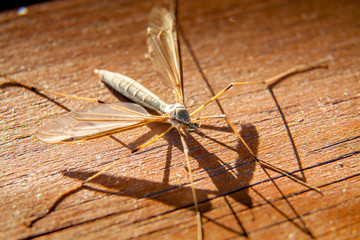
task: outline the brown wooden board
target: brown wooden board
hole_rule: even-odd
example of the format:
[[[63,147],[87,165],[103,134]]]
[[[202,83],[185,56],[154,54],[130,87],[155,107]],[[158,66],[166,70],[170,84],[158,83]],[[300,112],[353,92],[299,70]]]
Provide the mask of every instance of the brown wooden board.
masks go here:
[[[312,236],[304,231],[299,216],[303,218],[312,235],[319,239],[340,239],[359,238],[360,198],[359,190],[360,96],[360,10],[358,1],[282,1],[255,1],[215,0],[211,1],[181,1],[179,7],[186,102],[189,109],[194,109],[232,82],[265,80],[298,64],[316,60],[330,55],[334,58],[329,64],[329,69],[318,69],[294,75],[277,84],[273,90],[291,133],[293,145],[280,114],[268,89],[257,85],[237,86],[219,98],[218,102],[259,158],[294,174],[322,190],[323,196],[283,177],[277,178],[276,182],[298,214],[294,214],[271,182],[245,149],[223,120],[202,121],[204,137],[192,132],[185,136],[189,146],[194,179],[203,215],[205,239],[229,239],[238,238],[263,239],[308,239]],[[28,228],[21,223],[32,216],[42,213],[59,194],[165,129],[162,125],[152,125],[115,135],[122,144],[108,137],[82,143],[51,145],[40,142],[33,134],[37,128],[66,111],[60,105],[72,110],[86,106],[88,102],[46,94],[52,101],[27,89],[6,83],[7,79],[1,78],[0,219],[0,239],[34,238],[45,239],[196,239],[196,222],[186,164],[178,134],[174,131],[145,149],[124,161],[95,180],[88,187],[70,195],[58,204],[55,211]],[[161,1],[85,1],[52,1],[30,6],[26,15],[18,16],[16,10],[0,12],[0,72],[23,83],[63,93],[114,102],[118,99],[99,81],[92,69],[101,68],[122,73],[137,80],[169,103],[174,102],[173,93],[160,83],[147,56],[146,31],[150,9]],[[198,116],[222,114],[217,104],[212,102]],[[280,175],[272,172],[273,178]]]

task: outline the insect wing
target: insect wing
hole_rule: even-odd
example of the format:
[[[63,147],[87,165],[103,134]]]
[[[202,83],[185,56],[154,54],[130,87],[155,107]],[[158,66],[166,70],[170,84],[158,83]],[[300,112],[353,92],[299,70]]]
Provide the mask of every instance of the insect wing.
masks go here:
[[[36,131],[35,135],[41,140],[48,143],[53,143],[70,142],[90,139],[102,136],[108,135],[141,125],[143,125],[149,122],[148,118],[158,118],[160,117],[151,115],[142,107],[134,103],[115,103],[113,104],[99,104],[91,108],[86,108],[70,112],[63,115],[41,127]]]
[[[147,32],[148,36],[147,39],[148,51],[154,67],[162,83],[175,91],[177,102],[183,103],[183,86],[181,70],[180,56],[178,42],[178,36],[176,30],[176,23],[174,15],[164,8],[156,7],[152,9],[150,16],[150,24]]]

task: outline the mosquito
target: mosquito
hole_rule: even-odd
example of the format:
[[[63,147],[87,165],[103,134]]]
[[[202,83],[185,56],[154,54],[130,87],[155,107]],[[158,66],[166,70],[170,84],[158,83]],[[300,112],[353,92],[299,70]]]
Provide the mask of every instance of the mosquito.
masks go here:
[[[133,103],[125,102],[109,103],[99,100],[66,95],[28,86],[20,83],[16,83],[31,89],[73,98],[97,102],[94,107],[72,111],[63,115],[39,128],[35,134],[41,141],[48,143],[59,143],[83,141],[111,135],[127,130],[132,129],[152,123],[159,122],[170,125],[167,130],[145,143],[137,147],[90,177],[59,195],[49,207],[45,213],[31,220],[29,226],[47,215],[54,210],[59,202],[66,196],[83,187],[85,183],[91,181],[126,158],[158,140],[173,129],[176,129],[179,134],[187,164],[188,173],[196,215],[198,239],[203,239],[202,217],[200,212],[189,160],[189,149],[185,141],[183,130],[199,131],[196,122],[207,119],[220,118],[224,119],[243,144],[247,150],[273,183],[277,187],[265,168],[278,172],[310,189],[320,192],[318,188],[311,186],[305,182],[270,164],[257,158],[226,115],[197,117],[193,116],[234,86],[250,84],[263,84],[270,87],[280,80],[296,73],[306,71],[314,68],[325,67],[324,63],[327,59],[322,59],[310,63],[298,65],[265,81],[231,83],[221,91],[198,108],[191,112],[187,109],[184,99],[184,91],[180,49],[176,16],[177,12],[177,1],[171,1],[169,10],[158,6],[153,8],[150,15],[150,22],[147,31],[147,41],[148,51],[154,68],[163,84],[170,88],[175,96],[175,104],[167,104],[149,90],[134,80],[121,74],[103,70],[93,70],[105,83],[121,94],[133,101]],[[159,114],[151,114],[145,108],[153,110]]]

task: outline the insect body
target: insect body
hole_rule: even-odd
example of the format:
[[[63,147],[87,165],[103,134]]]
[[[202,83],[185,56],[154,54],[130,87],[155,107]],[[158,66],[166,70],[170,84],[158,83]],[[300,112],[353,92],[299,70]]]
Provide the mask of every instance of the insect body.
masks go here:
[[[192,129],[196,129],[198,127],[190,121],[191,119],[188,111],[186,107],[181,103],[169,104],[164,103],[161,99],[146,88],[132,79],[118,73],[114,73],[106,70],[95,70],[102,80],[123,95],[137,103],[146,107],[157,111],[165,114],[170,118],[166,119],[173,124],[179,124],[188,126]]]
[[[252,156],[260,165],[271,181],[275,184],[265,168],[274,170],[311,189],[319,191],[319,189],[312,187],[282,170],[257,158],[230,121],[225,115],[190,118],[235,85],[251,84],[256,83],[271,85],[275,82],[295,73],[323,66],[324,59],[308,64],[299,65],[266,81],[258,82],[250,82],[232,83],[190,114],[185,105],[180,54],[175,15],[175,6],[170,13],[166,8],[154,7],[151,13],[147,41],[148,49],[154,68],[163,84],[169,87],[175,94],[175,104],[167,104],[154,94],[136,81],[123,75],[103,70],[94,70],[103,81],[123,95],[136,103],[129,103],[122,102],[114,103],[105,103],[99,100],[89,99],[100,103],[95,106],[78,110],[67,113],[39,128],[36,133],[37,137],[45,142],[51,143],[70,142],[87,140],[109,135],[155,122],[164,122],[172,124],[167,130],[146,143],[138,147],[87,179],[61,194],[47,210],[44,214],[32,220],[30,224],[44,217],[53,210],[62,198],[78,189],[133,153],[156,141],[174,128],[178,131],[184,149],[194,202],[195,210],[197,214],[198,238],[202,239],[202,227],[200,214],[189,161],[189,151],[180,128],[185,127],[196,130],[198,126],[191,120],[198,120],[216,118],[224,118],[232,130],[238,137]],[[159,115],[150,114],[144,107],[157,111]]]

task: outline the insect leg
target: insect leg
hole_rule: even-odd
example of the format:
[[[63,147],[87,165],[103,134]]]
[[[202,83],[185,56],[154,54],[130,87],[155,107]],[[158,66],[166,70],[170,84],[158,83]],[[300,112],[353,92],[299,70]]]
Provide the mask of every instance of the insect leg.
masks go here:
[[[190,116],[192,116],[201,110],[205,107],[210,103],[215,100],[223,94],[234,86],[237,85],[261,84],[265,84],[268,88],[271,88],[277,84],[277,83],[286,78],[297,73],[303,72],[318,68],[326,68],[329,66],[325,63],[332,57],[326,57],[316,61],[303,64],[300,64],[293,67],[284,72],[274,76],[264,81],[244,82],[237,82],[231,83],[217,94],[209,100],[204,104],[190,114]]]
[[[29,90],[40,94],[40,92],[66,97],[82,100],[95,102],[100,103],[105,103],[105,102],[99,99],[95,99],[82,97],[61,93],[50,91],[45,89],[32,86],[19,82],[9,77],[4,74],[0,74],[0,77],[2,77],[9,80],[8,82],[1,84],[10,84],[22,87]]]
[[[193,177],[192,176],[192,172],[189,159],[189,151],[186,143],[182,134],[179,126],[178,125],[177,129],[179,133],[183,147],[183,149],[187,163],[188,172],[191,185],[191,187],[195,208],[197,219],[197,225],[198,229],[197,231],[198,235],[197,238],[198,240],[203,239],[203,233],[202,224],[201,213],[198,204],[197,196],[196,195],[196,191],[194,185]]]
[[[43,218],[53,211],[60,202],[67,196],[82,188],[83,187],[85,183],[89,182],[94,179],[120,162],[127,157],[140,150],[159,139],[162,137],[172,129],[175,127],[171,126],[166,131],[147,142],[141,145],[125,155],[118,159],[95,174],[76,185],[70,188],[59,195],[51,205],[47,208],[46,212],[41,215],[29,220],[29,221],[25,222],[26,226],[30,227],[37,221]]]

